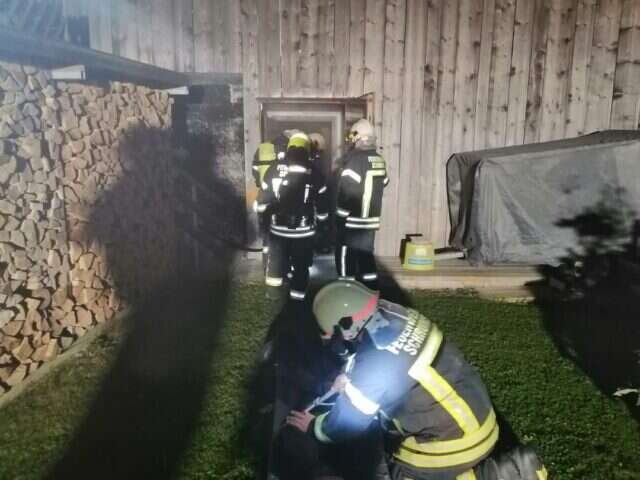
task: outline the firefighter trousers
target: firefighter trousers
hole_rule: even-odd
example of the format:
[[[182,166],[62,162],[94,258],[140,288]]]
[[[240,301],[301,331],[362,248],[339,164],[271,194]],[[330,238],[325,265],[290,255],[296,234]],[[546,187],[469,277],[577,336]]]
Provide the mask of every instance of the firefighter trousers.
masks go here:
[[[541,460],[532,448],[525,446],[518,446],[500,455],[492,455],[479,462],[475,467],[466,469],[443,469],[438,472],[431,471],[427,472],[421,472],[392,458],[389,462],[390,480],[548,480],[547,470]]]
[[[360,281],[369,288],[376,290],[378,289],[378,278],[376,265],[374,255],[375,230],[371,229],[350,229],[341,224],[337,229],[337,236],[335,256],[336,268],[339,278],[351,278]]]
[[[269,237],[269,249],[267,258],[266,273],[266,285],[273,287],[279,287],[283,285],[284,279],[291,269],[290,289],[289,294],[290,298],[296,300],[304,300],[309,280],[309,268],[312,264],[313,256],[314,237],[294,238],[289,238],[276,235],[271,233]]]

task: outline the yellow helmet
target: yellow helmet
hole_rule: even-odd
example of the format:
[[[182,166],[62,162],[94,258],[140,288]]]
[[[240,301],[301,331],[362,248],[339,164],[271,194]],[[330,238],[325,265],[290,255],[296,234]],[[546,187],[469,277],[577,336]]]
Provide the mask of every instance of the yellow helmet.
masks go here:
[[[302,132],[298,132],[293,134],[292,134],[289,140],[287,148],[296,147],[305,149],[309,152],[310,146],[310,140],[308,135]]]

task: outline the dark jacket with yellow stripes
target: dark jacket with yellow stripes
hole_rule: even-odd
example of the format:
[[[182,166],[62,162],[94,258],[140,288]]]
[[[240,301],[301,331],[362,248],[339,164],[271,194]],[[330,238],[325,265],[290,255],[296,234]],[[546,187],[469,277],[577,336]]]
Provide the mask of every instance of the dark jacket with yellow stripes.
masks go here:
[[[378,421],[392,438],[394,460],[409,469],[418,470],[466,469],[474,466],[489,454],[498,439],[498,429],[490,398],[477,372],[470,366],[456,347],[444,339],[438,327],[416,311],[382,300],[377,311],[365,328],[364,337],[358,347],[348,376],[350,380],[330,411],[315,418],[313,433],[320,442],[340,442],[363,433],[374,421]]]
[[[327,222],[328,214],[327,187],[322,176],[309,159],[306,150],[300,148],[292,147],[287,152],[284,159],[275,161],[266,172],[258,197],[256,207],[259,214],[268,210],[272,211],[270,231],[274,235],[286,238],[301,238],[312,237],[315,233],[316,222]]]
[[[353,229],[378,229],[380,225],[383,191],[388,182],[385,160],[374,149],[354,149],[345,155],[341,161],[343,166],[339,172],[337,204],[336,215],[345,221],[344,228]]]

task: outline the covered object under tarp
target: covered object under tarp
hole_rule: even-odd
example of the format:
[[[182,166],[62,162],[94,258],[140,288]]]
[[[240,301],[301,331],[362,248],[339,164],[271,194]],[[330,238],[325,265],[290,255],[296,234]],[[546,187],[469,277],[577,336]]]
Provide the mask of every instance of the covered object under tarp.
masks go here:
[[[640,212],[640,131],[604,131],[576,138],[550,142],[454,154],[447,163],[447,180],[451,227],[450,245],[466,251],[470,261],[477,264],[506,263],[555,264],[571,249],[579,249],[578,238],[574,230],[560,225],[594,207],[602,197],[603,192],[624,188],[630,206],[637,217]]]

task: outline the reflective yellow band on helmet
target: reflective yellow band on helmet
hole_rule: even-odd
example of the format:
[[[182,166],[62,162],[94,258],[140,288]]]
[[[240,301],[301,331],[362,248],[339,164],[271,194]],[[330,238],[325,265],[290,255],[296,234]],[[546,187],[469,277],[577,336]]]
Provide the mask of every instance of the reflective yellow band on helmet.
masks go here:
[[[402,443],[402,446],[413,451],[429,455],[441,455],[457,453],[474,447],[481,444],[489,438],[497,427],[495,411],[491,410],[487,418],[479,429],[474,432],[457,439],[440,441],[430,441],[422,443],[417,442],[414,436],[407,437]]]
[[[290,137],[287,148],[296,147],[305,148],[303,149],[309,150],[310,144],[309,138],[306,134],[302,133],[295,133]]]
[[[432,455],[414,451],[406,448],[402,444],[394,456],[398,459],[406,463],[415,467],[436,469],[441,468],[448,468],[477,462],[478,460],[487,456],[493,448],[498,438],[499,430],[496,424],[489,437],[479,444],[466,450],[456,453],[440,455]]]

